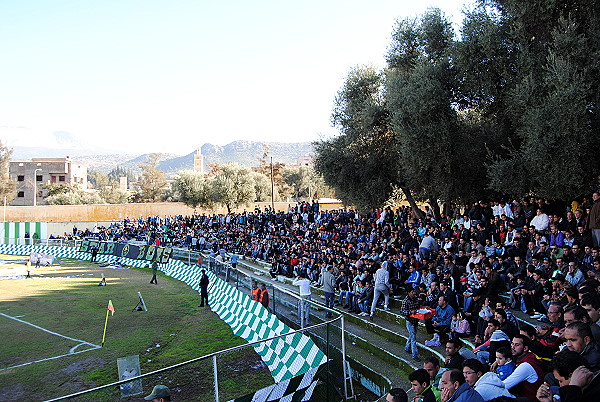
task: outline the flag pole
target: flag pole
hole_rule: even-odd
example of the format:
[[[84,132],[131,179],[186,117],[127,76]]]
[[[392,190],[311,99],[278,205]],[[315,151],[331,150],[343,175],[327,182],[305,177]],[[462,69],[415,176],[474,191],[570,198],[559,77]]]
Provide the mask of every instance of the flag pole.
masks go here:
[[[107,326],[109,314],[110,309],[109,311],[107,308],[106,315],[105,324],[103,334],[101,345],[101,347],[103,347],[105,340],[105,338]]]

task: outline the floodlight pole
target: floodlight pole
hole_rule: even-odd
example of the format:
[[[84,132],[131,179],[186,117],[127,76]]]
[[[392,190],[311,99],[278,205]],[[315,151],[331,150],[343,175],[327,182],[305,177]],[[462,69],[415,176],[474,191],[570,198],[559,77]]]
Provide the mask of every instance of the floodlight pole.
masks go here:
[[[272,210],[273,214],[275,212],[274,209],[274,182],[273,163],[273,158],[271,155],[270,159],[271,177],[271,194]]]

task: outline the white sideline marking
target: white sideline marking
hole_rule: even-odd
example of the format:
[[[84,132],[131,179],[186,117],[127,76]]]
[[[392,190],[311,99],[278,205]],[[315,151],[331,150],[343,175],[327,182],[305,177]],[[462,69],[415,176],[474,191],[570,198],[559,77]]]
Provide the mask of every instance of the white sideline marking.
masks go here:
[[[101,348],[101,346],[97,345],[84,341],[73,338],[51,331],[28,322],[6,314],[0,313],[1,316],[23,323],[50,334],[67,339],[73,341],[78,342],[78,344],[70,349],[69,353],[61,355],[29,362],[5,368],[0,368],[0,371],[2,371],[20,367],[35,363],[51,360],[63,357]],[[76,351],[76,349],[83,345],[91,346],[85,350]]]
[[[100,348],[100,346],[96,346],[88,349],[83,350],[71,353],[55,356],[48,358],[33,361],[17,365],[4,368],[0,368],[0,372],[7,370],[16,368],[36,363],[47,361],[77,354]]]

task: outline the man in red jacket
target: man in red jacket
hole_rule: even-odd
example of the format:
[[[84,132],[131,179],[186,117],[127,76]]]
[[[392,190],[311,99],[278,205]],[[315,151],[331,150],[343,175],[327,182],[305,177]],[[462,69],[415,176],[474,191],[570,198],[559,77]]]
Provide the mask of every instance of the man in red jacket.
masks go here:
[[[511,375],[503,381],[506,387],[513,395],[528,398],[535,401],[537,391],[543,381],[544,373],[541,367],[541,361],[529,350],[530,338],[524,335],[519,334],[514,336],[512,340],[511,347],[513,355],[513,359],[518,366]]]

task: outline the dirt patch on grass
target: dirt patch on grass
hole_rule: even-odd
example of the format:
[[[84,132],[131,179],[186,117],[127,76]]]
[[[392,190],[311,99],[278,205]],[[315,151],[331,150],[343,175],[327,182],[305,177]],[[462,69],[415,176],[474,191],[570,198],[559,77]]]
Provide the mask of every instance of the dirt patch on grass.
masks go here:
[[[91,357],[84,360],[72,363],[65,367],[60,370],[67,374],[72,374],[77,373],[83,371],[87,371],[91,369],[96,369],[104,367],[106,363],[103,359],[96,357]]]
[[[6,388],[2,388],[0,391],[0,400],[5,401],[13,401],[20,400],[25,394],[25,389],[23,385],[19,384],[15,384]]]

